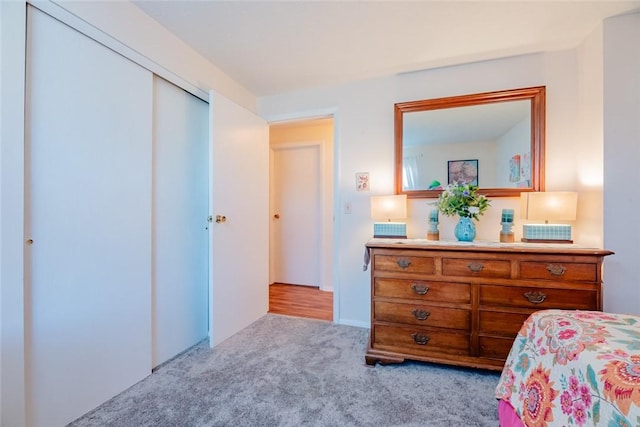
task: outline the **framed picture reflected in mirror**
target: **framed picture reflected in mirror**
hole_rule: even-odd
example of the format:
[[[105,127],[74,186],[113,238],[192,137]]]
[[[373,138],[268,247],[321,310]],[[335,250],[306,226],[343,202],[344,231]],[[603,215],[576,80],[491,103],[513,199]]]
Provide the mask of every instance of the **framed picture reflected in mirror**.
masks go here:
[[[448,165],[447,169],[448,173],[448,184],[456,183],[461,184],[469,184],[479,186],[478,171],[478,159],[468,159],[466,160],[454,160],[448,161]]]

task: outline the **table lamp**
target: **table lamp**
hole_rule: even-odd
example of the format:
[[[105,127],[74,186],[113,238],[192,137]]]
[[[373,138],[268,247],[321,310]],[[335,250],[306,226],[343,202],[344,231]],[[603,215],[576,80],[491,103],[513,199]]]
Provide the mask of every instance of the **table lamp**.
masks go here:
[[[573,243],[571,235],[571,225],[565,224],[550,224],[549,221],[554,221],[563,220],[572,221],[576,219],[577,199],[577,192],[521,192],[521,218],[527,220],[544,220],[545,224],[527,224],[523,225],[523,236],[521,240],[525,242],[550,243]]]
[[[371,218],[377,220],[374,224],[374,238],[406,238],[406,223],[400,222],[392,222],[392,220],[403,219],[407,217],[406,202],[407,197],[404,195],[376,196],[371,196]]]

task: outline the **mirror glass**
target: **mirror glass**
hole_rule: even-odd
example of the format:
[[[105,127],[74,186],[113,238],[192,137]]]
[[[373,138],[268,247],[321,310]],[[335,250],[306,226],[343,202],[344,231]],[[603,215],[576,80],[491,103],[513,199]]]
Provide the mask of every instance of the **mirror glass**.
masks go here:
[[[401,103],[395,105],[396,147],[396,194],[405,194],[409,197],[438,197],[440,188],[453,182],[478,184],[482,193],[491,196],[518,196],[521,191],[543,191],[544,145],[544,87],[537,87]]]

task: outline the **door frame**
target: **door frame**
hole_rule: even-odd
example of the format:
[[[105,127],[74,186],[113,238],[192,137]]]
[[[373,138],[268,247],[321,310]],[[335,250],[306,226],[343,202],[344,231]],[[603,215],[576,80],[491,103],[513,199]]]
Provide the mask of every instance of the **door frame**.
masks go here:
[[[333,122],[333,141],[303,141],[277,144],[281,147],[292,148],[299,146],[320,144],[320,203],[324,207],[320,222],[321,246],[319,284],[320,290],[333,291],[333,311],[334,323],[339,317],[339,285],[337,280],[337,252],[335,247],[336,237],[336,222],[337,218],[336,211],[335,194],[337,194],[338,176],[338,159],[335,155],[337,143],[337,115],[335,110],[327,110],[314,114],[288,115],[284,117],[272,117],[267,124],[272,125],[285,123],[304,122],[322,118],[331,118]],[[274,147],[270,146],[270,189],[273,188],[274,153]],[[273,214],[273,192],[270,191],[270,219]],[[272,230],[270,226],[270,254],[272,241]],[[331,176],[327,171],[328,166],[331,166]],[[272,279],[271,272],[271,258],[270,261],[270,279]],[[331,165],[329,159],[333,158]],[[332,179],[332,184],[327,183]]]

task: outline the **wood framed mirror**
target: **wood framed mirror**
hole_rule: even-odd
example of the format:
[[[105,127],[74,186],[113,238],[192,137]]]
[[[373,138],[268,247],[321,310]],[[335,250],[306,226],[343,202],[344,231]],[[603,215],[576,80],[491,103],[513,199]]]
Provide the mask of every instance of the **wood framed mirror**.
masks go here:
[[[481,193],[491,197],[518,197],[522,191],[544,191],[545,135],[545,86],[541,86],[399,103],[395,104],[395,194],[405,194],[410,198],[438,198],[442,188],[453,181],[475,183],[480,187]]]

